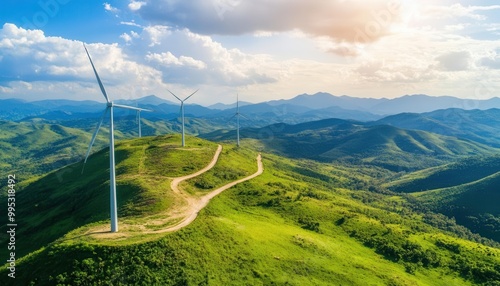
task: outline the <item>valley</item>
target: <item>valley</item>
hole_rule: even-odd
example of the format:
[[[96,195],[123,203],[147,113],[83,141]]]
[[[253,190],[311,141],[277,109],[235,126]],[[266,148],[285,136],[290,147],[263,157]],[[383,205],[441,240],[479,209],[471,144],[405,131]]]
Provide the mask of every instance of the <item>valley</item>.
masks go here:
[[[254,121],[240,130],[241,147],[235,146],[236,131],[232,127],[223,129],[218,125],[223,119],[188,118],[186,147],[180,147],[177,122],[152,117],[143,119],[145,137],[138,139],[134,117],[124,114],[117,119],[116,170],[120,232],[109,233],[109,158],[106,129],[97,137],[96,148],[83,169],[81,152],[88,143],[93,126],[84,126],[85,119],[67,120],[34,117],[16,122],[5,120],[1,122],[3,172],[14,171],[19,174],[16,215],[18,224],[16,251],[16,281],[6,280],[6,266],[0,272],[2,285],[157,285],[496,285],[500,283],[500,214],[497,206],[500,163],[497,146],[483,132],[487,127],[462,128],[463,133],[440,132],[412,120],[411,128],[401,120],[392,120],[392,116],[367,122],[350,119],[326,119],[297,123],[278,123],[267,125]],[[433,115],[434,125],[446,126],[448,119]],[[474,119],[495,114],[490,111],[475,111]],[[0,257],[8,255],[6,248],[0,248]],[[7,237],[1,236],[0,245],[5,245]]]

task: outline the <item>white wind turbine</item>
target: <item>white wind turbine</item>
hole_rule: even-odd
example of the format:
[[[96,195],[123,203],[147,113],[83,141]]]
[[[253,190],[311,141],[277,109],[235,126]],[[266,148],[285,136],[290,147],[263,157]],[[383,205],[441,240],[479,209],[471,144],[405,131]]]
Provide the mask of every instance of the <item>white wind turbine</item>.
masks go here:
[[[138,132],[138,137],[141,138],[142,136],[141,118],[141,111],[153,112],[151,111],[153,110],[143,109],[138,108],[137,111],[137,116],[138,128],[139,134]]]
[[[186,146],[185,145],[185,124],[184,107],[184,102],[196,93],[199,90],[197,90],[183,100],[182,100],[173,93],[171,91],[167,90],[170,93],[177,99],[181,102],[181,107],[182,125],[182,147]]]
[[[93,135],[87,151],[85,159],[84,164],[86,163],[90,153],[92,146],[95,141],[97,135],[103,122],[105,115],[109,110],[110,118],[109,156],[110,160],[110,206],[111,228],[111,232],[117,232],[118,230],[117,208],[116,191],[115,165],[114,142],[114,133],[113,110],[115,107],[120,108],[134,110],[139,111],[146,111],[146,109],[139,108],[116,104],[111,101],[108,96],[101,81],[86,47],[84,43],[84,47],[91,64],[94,72],[101,91],[103,95],[106,100],[106,107],[101,117],[97,127]]]
[[[239,108],[239,95],[237,94],[236,112],[229,120],[230,120],[235,117],[237,118],[237,147],[240,147],[240,116],[246,118],[245,116],[240,113]]]

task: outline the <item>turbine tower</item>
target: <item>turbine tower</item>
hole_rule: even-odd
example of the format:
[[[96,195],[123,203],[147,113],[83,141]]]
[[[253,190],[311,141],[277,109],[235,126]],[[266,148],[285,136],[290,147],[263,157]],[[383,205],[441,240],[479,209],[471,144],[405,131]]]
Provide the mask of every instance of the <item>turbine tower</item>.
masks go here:
[[[146,109],[139,108],[116,104],[111,101],[107,94],[100,78],[96,70],[92,60],[86,47],[84,43],[84,47],[91,64],[98,83],[101,91],[103,95],[106,100],[106,107],[101,117],[97,127],[93,135],[87,151],[85,159],[84,164],[86,163],[90,153],[91,149],[102,124],[105,116],[109,110],[110,120],[109,154],[110,162],[110,206],[111,228],[111,232],[118,232],[117,204],[116,195],[115,160],[114,147],[114,131],[113,112],[115,107],[120,108],[134,110],[139,111],[146,111]]]
[[[240,147],[240,116],[246,118],[245,116],[240,113],[239,108],[239,95],[237,94],[236,112],[229,120],[230,120],[235,117],[237,118],[237,147]]]
[[[182,100],[177,96],[169,90],[166,90],[170,93],[177,99],[181,102],[181,108],[182,126],[182,147],[185,147],[185,124],[184,107],[184,102],[196,93],[199,90],[197,90],[183,100]]]
[[[145,109],[138,109],[136,113],[136,120],[138,124],[138,137],[141,138],[142,136],[141,116],[141,111],[153,112],[153,110]],[[138,107],[138,103],[136,100],[135,105],[137,109]]]
[[[141,111],[137,111],[137,118],[139,130],[139,138],[143,137],[142,136],[141,121]]]
[[[153,110],[143,109],[138,109],[137,112],[138,131],[139,131],[138,135],[140,139],[142,136],[141,119],[141,111],[153,112],[151,111]]]

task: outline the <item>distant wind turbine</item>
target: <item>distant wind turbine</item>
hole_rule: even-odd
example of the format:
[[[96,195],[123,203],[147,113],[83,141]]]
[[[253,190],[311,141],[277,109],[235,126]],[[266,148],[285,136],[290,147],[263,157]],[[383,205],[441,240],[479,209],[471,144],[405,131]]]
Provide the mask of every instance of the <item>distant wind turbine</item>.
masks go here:
[[[245,116],[240,113],[239,108],[239,96],[237,93],[236,111],[236,113],[228,120],[230,120],[235,117],[237,118],[237,147],[240,147],[240,116],[246,118]]]
[[[116,104],[111,101],[107,94],[100,78],[96,70],[85,44],[84,43],[84,47],[91,64],[94,72],[101,91],[103,95],[106,100],[106,107],[101,117],[97,127],[93,135],[87,151],[85,159],[83,164],[86,164],[88,158],[92,147],[98,133],[103,122],[105,115],[109,110],[110,118],[109,156],[110,158],[110,206],[111,228],[111,232],[117,232],[118,230],[117,208],[116,191],[115,165],[114,142],[114,132],[113,111],[115,107],[120,108],[134,110],[139,111],[150,111],[148,110],[139,108]]]
[[[141,118],[141,111],[153,112],[151,111],[153,110],[143,109],[139,109],[138,108],[136,117],[138,124],[138,137],[141,138],[142,136]]]
[[[177,96],[169,90],[166,90],[170,93],[177,99],[181,102],[181,107],[182,125],[182,147],[186,146],[185,145],[185,121],[184,106],[184,102],[196,93],[199,90],[197,90],[183,100],[182,100]]]

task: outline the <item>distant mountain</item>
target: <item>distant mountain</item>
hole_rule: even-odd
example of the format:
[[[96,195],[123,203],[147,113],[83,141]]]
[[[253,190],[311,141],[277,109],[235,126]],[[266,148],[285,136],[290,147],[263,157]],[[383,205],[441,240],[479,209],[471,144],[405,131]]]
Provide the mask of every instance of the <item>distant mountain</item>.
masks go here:
[[[440,109],[444,109],[456,107],[459,108],[465,108],[469,107],[465,104],[466,100],[461,99],[449,96],[434,97],[426,95],[419,94],[417,95],[407,95],[382,102],[375,105],[370,108],[371,112],[378,114],[396,114],[404,112],[408,112],[419,113],[432,111]]]
[[[271,151],[294,158],[307,158],[322,161],[345,161],[355,164],[363,164],[376,165],[393,171],[414,170],[442,164],[448,161],[465,156],[480,154],[494,154],[497,150],[478,143],[458,139],[422,131],[406,130],[386,125],[371,126],[360,122],[335,119],[328,119],[319,121],[303,123],[298,125],[276,124],[261,128],[243,128],[240,133],[243,138],[249,138],[258,139]],[[234,140],[236,131],[216,131],[201,136],[213,140]]]
[[[373,125],[386,124],[402,128],[409,129],[422,130],[444,135],[467,139],[496,147],[500,147],[500,134],[498,131],[500,124],[500,109],[478,110],[447,109],[445,110],[439,110],[427,113],[418,114],[412,113],[406,113],[389,116],[372,123]]]
[[[291,104],[299,106],[303,106],[312,109],[321,109],[334,106],[339,107],[344,109],[353,110],[370,111],[371,107],[389,100],[385,99],[363,98],[344,96],[335,96],[331,94],[327,93],[320,92],[313,95],[305,94],[299,95],[289,100],[277,100],[268,102],[268,104],[272,105]]]
[[[271,105],[290,104],[307,107],[313,109],[320,109],[334,106],[349,110],[354,110],[367,112],[379,115],[390,115],[402,113],[418,113],[429,112],[441,109],[457,108],[466,110],[473,109],[483,109],[500,108],[500,98],[494,98],[487,100],[464,99],[448,96],[441,96],[437,97],[419,94],[413,95],[407,95],[392,99],[380,98],[382,99],[368,98],[362,98],[346,96],[337,96],[327,93],[317,93],[312,95],[306,94],[299,95],[289,100],[278,100],[267,102]]]
[[[308,118],[307,121],[311,121],[329,118],[349,119],[353,119],[361,121],[369,121],[376,120],[381,118],[381,116],[371,113],[363,111],[345,109],[337,106],[330,106],[330,107],[319,109],[311,110],[300,115],[304,118]]]
[[[500,98],[494,98],[487,100],[465,100],[449,96],[441,97],[433,97],[425,95],[407,95],[399,98],[389,99],[360,98],[345,96],[335,96],[328,93],[317,93],[313,95],[303,94],[288,100],[276,100],[254,104],[246,102],[240,102],[241,112],[247,114],[256,126],[262,126],[266,124],[282,122],[291,124],[295,124],[310,121],[331,118],[351,119],[359,121],[370,121],[377,120],[384,116],[405,113],[418,113],[431,112],[438,109],[457,108],[462,108],[467,110],[472,108],[483,109],[496,107],[500,108]],[[47,100],[29,102],[22,101],[15,99],[0,100],[0,119],[20,121],[24,118],[31,118],[52,112],[87,113],[100,113],[104,104],[93,101]],[[156,96],[151,95],[142,98],[131,100],[117,100],[118,103],[152,109],[156,114],[144,114],[150,118],[175,118],[180,105],[176,102],[163,99]],[[205,118],[222,123],[220,119],[230,117],[234,113],[235,105],[218,104],[207,107],[194,104],[186,104],[186,114],[190,117]],[[54,116],[49,114],[45,117]]]
[[[236,108],[236,103],[230,104],[217,103],[209,106],[207,108],[211,109],[224,110],[235,108]],[[242,101],[240,101],[239,104],[240,108],[241,107],[248,105],[252,105],[253,103]]]
[[[23,100],[13,99],[0,99],[0,119],[9,120],[18,120],[23,118],[27,116],[32,116],[42,114],[43,110],[39,107],[33,104],[27,102]]]
[[[117,100],[117,103],[133,106],[137,106],[142,107],[147,105],[150,106],[155,106],[163,104],[166,104],[173,105],[177,104],[176,102],[163,99],[158,97],[154,95],[150,95],[141,98],[129,100]]]
[[[259,103],[240,107],[240,112],[244,117],[241,123],[246,126],[261,127],[274,123],[279,123],[296,124],[306,122],[332,118],[347,119],[355,119],[363,121],[375,120],[381,117],[367,112],[352,110],[347,110],[336,106],[316,110],[306,107],[290,104],[273,105],[269,103]],[[206,118],[210,119],[223,118],[227,120],[235,114],[236,110],[234,109],[227,109]]]

